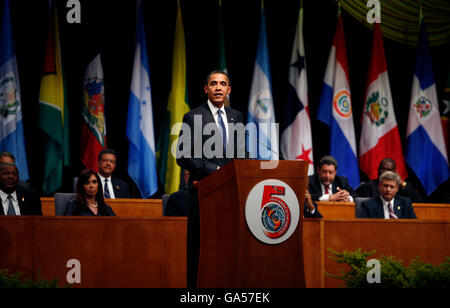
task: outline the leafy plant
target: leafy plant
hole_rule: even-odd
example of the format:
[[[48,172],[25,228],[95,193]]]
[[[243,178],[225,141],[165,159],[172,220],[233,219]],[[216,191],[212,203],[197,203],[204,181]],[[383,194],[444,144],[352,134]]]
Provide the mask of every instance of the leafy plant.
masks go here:
[[[13,274],[7,269],[5,270],[0,270],[0,288],[59,288],[58,282],[57,278],[50,281],[45,280],[40,271],[38,271],[35,281],[29,278],[23,278],[23,273],[18,272],[18,273]]]
[[[393,257],[380,256],[377,260],[380,262],[380,269],[381,283],[369,283],[367,280],[367,273],[372,269],[367,267],[367,259],[377,251],[363,252],[359,249],[353,252],[345,251],[341,253],[331,249],[327,249],[332,255],[329,257],[340,264],[347,264],[345,268],[340,269],[340,275],[325,273],[329,277],[339,279],[344,281],[344,286],[348,288],[450,288],[450,257],[447,257],[445,261],[438,266],[422,262],[419,256],[412,260],[408,267],[404,266],[402,260],[397,260]]]

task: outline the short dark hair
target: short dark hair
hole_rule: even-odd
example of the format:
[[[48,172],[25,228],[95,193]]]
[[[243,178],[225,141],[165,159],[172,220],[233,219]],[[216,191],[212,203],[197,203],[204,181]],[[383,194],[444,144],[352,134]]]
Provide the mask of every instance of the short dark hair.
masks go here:
[[[210,80],[212,75],[217,74],[221,74],[226,76],[228,80],[228,84],[231,85],[231,81],[230,77],[226,71],[222,70],[213,70],[208,74],[206,79],[205,81],[205,85],[208,85],[209,81]]]
[[[381,169],[383,164],[386,162],[391,163],[393,166],[395,170],[396,168],[396,162],[391,158],[385,157],[387,158],[385,158],[381,160],[378,168],[379,170]]]
[[[15,156],[11,153],[7,151],[3,151],[1,152],[0,153],[0,158],[5,157],[10,157],[15,163]]]
[[[102,150],[99,154],[98,157],[98,161],[100,161],[103,155],[106,154],[111,154],[115,156],[115,157],[117,161],[117,154],[114,150],[110,149],[104,149],[106,150]]]
[[[337,170],[338,166],[336,159],[332,156],[328,155],[323,157],[322,157],[319,162],[319,169],[324,165],[334,165],[336,170]]]

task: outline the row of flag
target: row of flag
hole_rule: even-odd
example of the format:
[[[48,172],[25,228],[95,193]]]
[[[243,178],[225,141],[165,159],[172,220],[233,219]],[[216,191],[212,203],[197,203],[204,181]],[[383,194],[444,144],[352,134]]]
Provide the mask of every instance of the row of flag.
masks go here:
[[[425,25],[421,18],[418,51],[408,120],[406,153],[404,156],[393,106],[380,24],[376,23],[374,29],[371,59],[368,74],[362,118],[362,129],[358,156],[353,117],[347,56],[342,15],[339,14],[336,32],[330,52],[316,118],[330,127],[330,155],[334,156],[339,164],[338,173],[348,178],[351,186],[356,187],[360,184],[360,168],[371,179],[378,178],[378,164],[384,157],[391,157],[396,161],[399,174],[404,179],[408,177],[406,163],[413,169],[428,196],[450,177],[447,153],[439,111],[439,107]],[[290,63],[288,97],[282,129],[280,148],[282,157],[289,160],[301,160],[309,162],[308,175],[314,174],[313,155],[305,57],[303,38],[303,8],[300,8],[298,21]],[[259,42],[254,71],[248,111],[248,122],[263,123],[268,121],[276,124],[271,88],[269,60],[265,27],[264,10],[262,10]],[[278,159],[278,134],[271,134],[270,137],[257,135],[257,139],[268,139],[264,147],[270,149],[271,156],[263,158]]]
[[[340,15],[327,66],[316,118],[330,126],[330,152],[338,161],[340,174],[346,176],[353,187],[359,185],[359,168],[372,179],[376,178],[378,162],[385,157],[392,157],[397,163],[398,170],[402,178],[407,178],[406,162],[412,169],[429,195],[449,177],[448,159],[442,129],[425,27],[422,21],[408,126],[406,156],[403,155],[390,89],[381,31],[379,24],[375,24],[371,59],[367,83],[358,158],[355,137],[343,23]],[[126,132],[130,144],[129,149],[128,172],[144,198],[152,196],[158,189],[158,178],[166,193],[176,192],[180,183],[181,171],[170,151],[178,135],[173,129],[174,125],[182,122],[183,115],[190,110],[186,93],[186,50],[183,24],[180,6],[177,13],[172,68],[172,85],[162,127],[157,144],[155,142],[149,69],[142,8],[138,1],[137,33]],[[44,134],[45,155],[43,189],[44,193],[52,193],[61,187],[63,166],[70,165],[67,102],[61,56],[58,21],[55,6],[51,4],[51,14],[44,67],[39,98],[38,126]],[[253,158],[302,160],[309,162],[308,175],[314,174],[310,111],[308,99],[307,79],[303,33],[303,7],[299,14],[290,63],[288,93],[280,139],[277,131],[258,131],[258,136],[249,136],[257,140],[249,150]],[[5,0],[0,41],[2,45],[0,52],[0,91],[1,113],[0,150],[7,150],[15,154],[22,180],[29,179],[24,139],[20,96],[19,79],[10,19],[9,0]],[[97,55],[87,67],[84,82],[84,98],[82,114],[81,160],[86,167],[96,169],[98,153],[107,147],[106,126],[104,111],[104,81],[101,56]],[[262,7],[258,47],[254,67],[248,110],[247,123],[276,123],[271,84],[271,75],[264,12]],[[222,24],[220,19],[218,29],[219,39],[219,64],[221,69],[226,70]]]

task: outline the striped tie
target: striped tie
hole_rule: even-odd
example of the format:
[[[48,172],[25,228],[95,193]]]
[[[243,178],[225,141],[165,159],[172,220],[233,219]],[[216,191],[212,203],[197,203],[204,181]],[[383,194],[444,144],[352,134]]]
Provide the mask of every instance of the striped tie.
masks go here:
[[[398,218],[394,212],[393,209],[393,205],[390,203],[388,203],[389,215],[389,219],[398,219]]]

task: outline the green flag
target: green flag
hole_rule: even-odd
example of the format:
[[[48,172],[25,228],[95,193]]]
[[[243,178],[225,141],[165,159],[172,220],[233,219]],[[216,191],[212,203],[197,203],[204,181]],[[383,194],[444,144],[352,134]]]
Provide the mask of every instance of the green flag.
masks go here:
[[[63,72],[62,66],[58,22],[56,8],[52,6],[45,59],[44,69],[41,80],[37,120],[38,126],[44,133],[44,142],[43,147],[44,153],[44,162],[43,166],[44,170],[43,191],[48,194],[54,192],[61,187],[63,166],[70,164],[69,136],[68,113]]]

